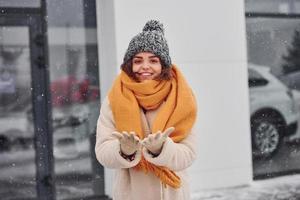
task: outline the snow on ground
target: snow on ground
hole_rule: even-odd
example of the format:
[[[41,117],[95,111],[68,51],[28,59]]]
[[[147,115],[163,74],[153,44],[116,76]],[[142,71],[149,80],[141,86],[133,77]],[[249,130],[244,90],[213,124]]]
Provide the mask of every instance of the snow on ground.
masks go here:
[[[263,180],[253,181],[249,186],[228,188],[211,190],[203,190],[192,194],[192,200],[300,200],[300,175],[290,175],[286,176],[280,177]]]

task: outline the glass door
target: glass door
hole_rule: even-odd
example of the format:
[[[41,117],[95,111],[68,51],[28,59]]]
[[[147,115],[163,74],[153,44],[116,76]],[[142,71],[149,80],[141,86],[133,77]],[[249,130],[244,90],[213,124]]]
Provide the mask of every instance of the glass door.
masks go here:
[[[21,7],[13,8],[1,8],[4,4],[0,0],[0,157],[0,199],[37,199],[41,200],[78,199],[107,199],[104,190],[104,169],[97,161],[94,153],[96,124],[99,113],[100,100],[97,43],[96,11],[95,1],[72,0],[62,1],[57,0],[41,1],[40,8],[26,8]],[[20,5],[11,3],[8,5],[15,6]]]
[[[100,108],[100,95],[97,46],[96,1],[72,0],[52,0],[47,2],[48,34],[49,80],[49,85],[51,97],[53,137],[53,153],[56,195],[56,200],[75,199],[106,199],[104,192],[104,171],[102,167],[96,159],[94,151],[96,126]]]
[[[34,132],[33,124],[31,119],[33,118],[31,110],[32,106],[31,66],[30,55],[30,51],[29,26],[8,26],[2,25],[0,28],[0,169],[1,173],[0,178],[0,194],[3,198],[32,198],[37,196],[36,192],[35,165]]]
[[[7,15],[0,15],[0,173],[0,193],[1,199],[51,199],[54,192],[51,170],[53,168],[51,164],[52,147],[51,140],[51,132],[48,125],[49,121],[47,102],[47,86],[46,69],[44,59],[43,41],[41,33],[41,22],[39,16],[29,15]]]

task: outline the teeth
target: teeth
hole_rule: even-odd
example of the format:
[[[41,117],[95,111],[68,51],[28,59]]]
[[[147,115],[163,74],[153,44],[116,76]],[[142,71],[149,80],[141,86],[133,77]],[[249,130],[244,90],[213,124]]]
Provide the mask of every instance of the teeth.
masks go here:
[[[148,73],[143,73],[140,75],[146,76],[150,76],[152,74]]]

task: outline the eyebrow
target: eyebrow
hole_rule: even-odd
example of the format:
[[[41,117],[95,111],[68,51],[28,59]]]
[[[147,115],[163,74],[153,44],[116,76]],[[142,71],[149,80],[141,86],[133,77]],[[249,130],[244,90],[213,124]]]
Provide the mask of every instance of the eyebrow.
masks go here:
[[[158,58],[158,56],[154,56],[156,55],[152,56],[149,56],[149,58]],[[134,56],[134,58],[138,58],[142,59],[144,57],[138,56]]]

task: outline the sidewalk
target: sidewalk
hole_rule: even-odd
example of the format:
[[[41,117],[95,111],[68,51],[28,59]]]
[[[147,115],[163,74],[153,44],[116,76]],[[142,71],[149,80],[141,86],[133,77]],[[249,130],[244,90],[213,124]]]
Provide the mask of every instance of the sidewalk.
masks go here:
[[[250,186],[228,188],[224,189],[209,190],[205,190],[191,194],[192,200],[300,200],[300,175],[288,175],[290,176],[285,176],[263,180],[253,181]]]

